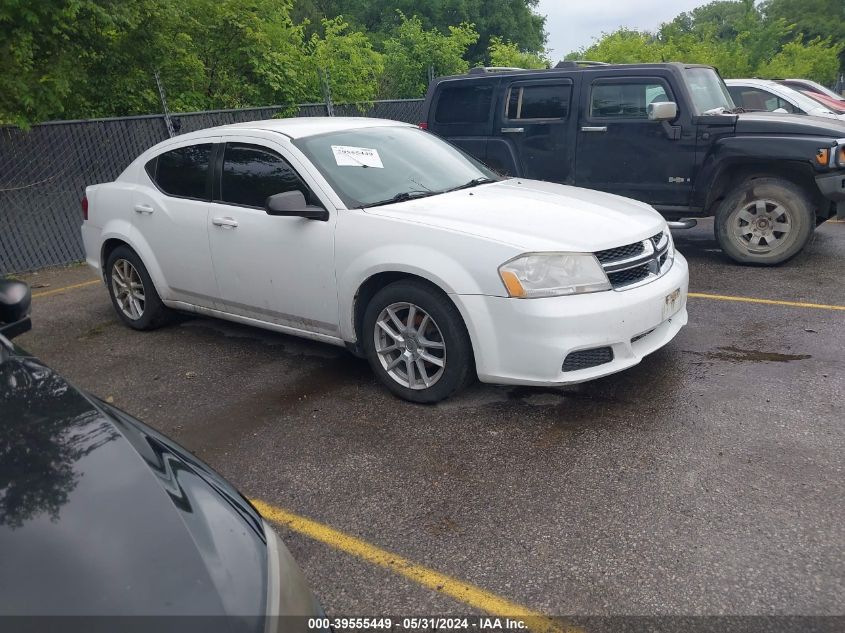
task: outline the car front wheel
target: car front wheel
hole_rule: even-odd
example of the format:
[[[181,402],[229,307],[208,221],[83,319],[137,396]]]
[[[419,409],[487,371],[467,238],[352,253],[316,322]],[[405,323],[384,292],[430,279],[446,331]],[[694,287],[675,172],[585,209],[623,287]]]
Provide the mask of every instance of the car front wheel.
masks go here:
[[[447,398],[466,385],[475,377],[472,350],[466,328],[456,307],[443,293],[425,283],[414,280],[403,280],[391,284],[377,292],[366,308],[363,323],[363,346],[371,366],[380,380],[388,389],[401,398],[418,403],[433,403]]]
[[[786,180],[766,177],[747,180],[734,190],[722,203],[716,212],[715,225],[716,238],[723,251],[736,262],[765,265],[779,264],[794,256],[804,248],[812,236],[815,224],[815,213],[808,196],[796,185]]]

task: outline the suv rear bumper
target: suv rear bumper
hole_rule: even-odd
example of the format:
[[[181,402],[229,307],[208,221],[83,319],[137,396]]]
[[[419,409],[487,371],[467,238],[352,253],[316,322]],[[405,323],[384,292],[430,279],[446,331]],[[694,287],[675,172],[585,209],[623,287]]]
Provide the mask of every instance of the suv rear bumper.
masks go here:
[[[480,295],[453,295],[465,319],[473,345],[479,379],[483,382],[503,384],[545,386],[572,384],[590,380],[626,369],[637,364],[647,355],[666,345],[687,322],[686,304],[688,284],[688,267],[684,258],[676,252],[674,264],[666,274],[652,282],[626,291],[610,291],[571,296],[524,300]],[[612,358],[599,364],[569,371],[563,371],[564,359],[573,352],[585,352],[597,348],[612,349]],[[675,313],[664,313],[665,298],[677,290],[681,291]]]

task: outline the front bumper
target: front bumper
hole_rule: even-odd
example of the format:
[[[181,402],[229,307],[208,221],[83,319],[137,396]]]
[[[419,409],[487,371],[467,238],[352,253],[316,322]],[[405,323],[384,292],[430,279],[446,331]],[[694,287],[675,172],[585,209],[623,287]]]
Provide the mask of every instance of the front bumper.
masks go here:
[[[627,369],[669,342],[687,322],[688,264],[677,252],[674,263],[667,273],[651,283],[626,291],[609,291],[573,296],[538,299],[516,299],[478,295],[459,295],[454,297],[464,317],[472,340],[478,376],[482,382],[519,385],[547,386],[579,383]],[[613,360],[593,367],[563,372],[563,359],[571,352],[605,346],[613,348]],[[667,318],[664,314],[665,298],[677,289],[681,292],[678,311]]]
[[[845,219],[845,172],[839,171],[820,175],[815,178],[817,186],[824,197],[836,203],[837,217],[841,219]]]

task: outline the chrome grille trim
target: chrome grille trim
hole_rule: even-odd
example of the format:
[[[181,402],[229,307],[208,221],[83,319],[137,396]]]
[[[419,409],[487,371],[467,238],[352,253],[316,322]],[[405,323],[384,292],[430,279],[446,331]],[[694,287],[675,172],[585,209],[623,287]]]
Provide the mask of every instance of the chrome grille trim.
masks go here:
[[[613,289],[619,291],[631,289],[651,282],[665,274],[671,266],[672,262],[668,261],[669,239],[668,231],[663,231],[639,242],[600,251],[594,254],[607,275]],[[631,252],[639,254],[622,258],[612,256]]]

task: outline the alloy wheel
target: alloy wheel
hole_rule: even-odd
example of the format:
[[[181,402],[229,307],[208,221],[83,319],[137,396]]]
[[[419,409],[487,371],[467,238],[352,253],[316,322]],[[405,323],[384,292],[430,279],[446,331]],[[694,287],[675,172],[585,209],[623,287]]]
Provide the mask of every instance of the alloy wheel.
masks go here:
[[[135,320],[141,318],[144,312],[145,304],[144,286],[139,273],[132,263],[125,259],[118,259],[113,263],[111,278],[112,288],[115,301],[123,314],[130,319]]]
[[[417,305],[407,302],[400,302],[389,305],[383,309],[376,320],[373,334],[377,356],[382,366],[389,376],[402,386],[415,390],[427,389],[437,383],[443,375],[446,365],[446,347],[444,338],[437,324],[430,314]]]
[[[772,200],[764,199],[759,199],[753,201],[742,208],[734,215],[733,236],[743,248],[753,253],[768,253],[776,249],[785,243],[793,227],[789,211],[781,204]]]

